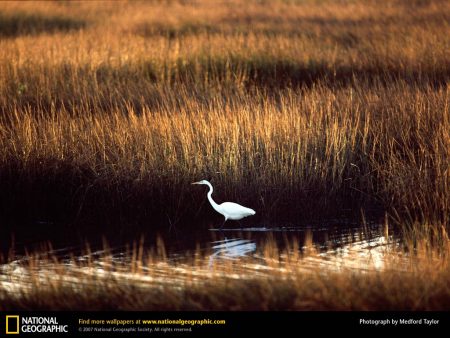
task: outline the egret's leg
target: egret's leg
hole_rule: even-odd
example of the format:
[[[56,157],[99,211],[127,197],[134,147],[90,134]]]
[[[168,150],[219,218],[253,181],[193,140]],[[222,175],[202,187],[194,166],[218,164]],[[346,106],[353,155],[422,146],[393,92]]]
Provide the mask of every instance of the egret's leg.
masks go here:
[[[243,225],[240,220],[238,220],[239,226],[240,224],[241,232],[243,229]]]
[[[226,217],[225,219],[221,226],[220,225],[220,229],[221,231],[224,225],[227,220]]]

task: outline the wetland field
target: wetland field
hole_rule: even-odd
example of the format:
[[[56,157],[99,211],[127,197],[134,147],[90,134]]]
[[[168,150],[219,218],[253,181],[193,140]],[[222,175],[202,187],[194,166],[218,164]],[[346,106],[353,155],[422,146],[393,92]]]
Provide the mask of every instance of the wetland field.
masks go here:
[[[0,2],[0,310],[446,310],[450,309],[450,25],[450,2],[437,0],[391,1],[350,0],[180,1],[81,2]],[[233,201],[254,209],[257,213],[238,222],[228,220],[220,230],[224,218],[213,210],[206,197],[207,187],[190,184],[203,178],[213,183],[215,202]]]

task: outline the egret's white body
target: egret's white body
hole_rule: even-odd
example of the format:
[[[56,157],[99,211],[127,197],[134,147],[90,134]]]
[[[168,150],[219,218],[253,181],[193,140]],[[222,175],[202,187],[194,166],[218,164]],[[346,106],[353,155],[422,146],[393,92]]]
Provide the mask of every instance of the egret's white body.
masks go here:
[[[219,205],[212,198],[213,187],[212,187],[211,183],[206,180],[201,181],[192,183],[193,184],[200,184],[209,186],[209,191],[207,195],[209,201],[211,205],[218,213],[222,214],[225,218],[224,224],[228,220],[240,220],[245,217],[253,215],[256,213],[253,209],[242,206],[236,203],[230,202],[225,202]]]

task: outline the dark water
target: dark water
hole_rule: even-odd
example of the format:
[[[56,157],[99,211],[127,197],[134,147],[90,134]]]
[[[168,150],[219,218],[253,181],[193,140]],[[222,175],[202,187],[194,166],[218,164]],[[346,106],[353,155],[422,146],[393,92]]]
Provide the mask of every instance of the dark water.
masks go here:
[[[214,257],[234,259],[240,257],[248,257],[254,255],[264,248],[268,243],[275,246],[282,251],[287,248],[298,247],[300,251],[306,243],[311,243],[319,251],[329,251],[338,250],[353,243],[364,243],[369,244],[378,241],[380,237],[386,236],[385,229],[376,222],[361,224],[345,222],[326,222],[309,226],[282,226],[272,227],[262,226],[240,227],[238,223],[229,222],[223,229],[198,227],[198,231],[193,231],[191,225],[186,231],[182,225],[162,231],[129,235],[123,234],[105,236],[101,235],[87,237],[59,236],[52,238],[51,233],[42,232],[40,236],[12,236],[3,239],[2,244],[3,257],[16,257],[38,252],[51,252],[60,256],[69,255],[84,255],[86,251],[101,253],[106,249],[118,256],[125,252],[129,252],[140,247],[146,252],[157,253],[163,251],[165,255],[171,259],[180,259],[192,257],[196,252]],[[391,228],[389,235],[394,235]]]
[[[169,231],[138,236],[115,238],[95,238],[88,242],[82,242],[69,236],[64,240],[60,237],[55,241],[43,238],[12,238],[14,241],[0,263],[0,288],[8,291],[12,294],[21,294],[34,290],[37,278],[42,285],[51,285],[56,272],[60,283],[72,287],[97,280],[101,278],[104,283],[133,283],[158,286],[169,283],[184,285],[186,274],[198,282],[211,277],[210,273],[218,267],[227,267],[229,262],[239,268],[227,272],[233,271],[233,278],[248,278],[248,276],[269,276],[273,273],[283,272],[284,267],[274,268],[271,262],[277,263],[288,257],[294,257],[293,253],[302,258],[296,269],[305,272],[348,271],[348,269],[361,271],[391,269],[405,270],[408,265],[407,260],[397,258],[394,266],[391,260],[399,241],[391,229],[385,229],[375,222],[363,225],[342,223],[292,227],[233,227],[229,226],[224,229],[200,229],[196,231],[186,231],[180,226]],[[133,270],[135,263],[142,264],[144,273],[151,271],[151,277]],[[191,263],[196,262],[198,257],[200,263],[193,272]],[[65,272],[61,274],[61,263]],[[265,254],[268,248],[273,250]]]

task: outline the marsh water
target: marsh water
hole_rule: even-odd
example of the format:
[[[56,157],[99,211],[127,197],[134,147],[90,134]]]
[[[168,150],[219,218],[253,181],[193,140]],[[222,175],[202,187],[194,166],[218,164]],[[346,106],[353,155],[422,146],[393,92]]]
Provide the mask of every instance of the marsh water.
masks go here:
[[[63,260],[69,257],[93,260],[98,259],[107,253],[116,262],[127,262],[136,251],[150,255],[164,256],[166,260],[175,262],[188,260],[197,254],[209,258],[210,262],[218,263],[229,260],[252,259],[258,260],[267,246],[276,248],[279,252],[297,250],[301,254],[308,248],[314,248],[317,255],[308,258],[310,264],[338,268],[343,266],[361,269],[383,269],[383,256],[386,251],[399,243],[398,238],[393,230],[385,227],[376,222],[360,224],[342,223],[330,224],[330,222],[311,226],[285,226],[271,227],[261,226],[241,227],[231,223],[222,229],[210,228],[197,231],[183,231],[183,226],[173,227],[167,231],[138,236],[133,239],[123,240],[100,237],[88,242],[73,241],[70,237],[56,241],[41,239],[32,241],[25,238],[15,241],[9,248],[8,257],[4,262],[8,264],[23,262],[30,253],[50,255]]]
[[[188,280],[200,282],[209,278],[214,271],[232,265],[231,278],[247,279],[257,276],[269,276],[277,272],[284,273],[285,268],[277,263],[288,257],[301,257],[301,265],[296,265],[296,269],[309,273],[355,270],[362,272],[388,269],[405,270],[407,265],[406,255],[400,254],[398,237],[393,231],[377,223],[365,223],[364,225],[350,224],[342,224],[287,227],[226,227],[222,229],[212,228],[199,231],[182,231],[181,227],[150,236],[140,236],[131,241],[109,241],[105,239],[77,245],[69,235],[66,242],[60,240],[55,244],[49,241],[25,242],[16,241],[14,251],[10,250],[8,256],[0,265],[0,288],[11,294],[25,294],[32,291],[36,286],[46,285],[50,287],[58,280],[59,285],[65,285],[77,289],[90,283],[123,283],[146,287],[169,285],[180,287]],[[392,264],[393,254],[396,264]]]

